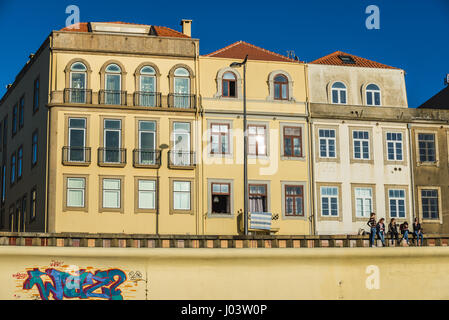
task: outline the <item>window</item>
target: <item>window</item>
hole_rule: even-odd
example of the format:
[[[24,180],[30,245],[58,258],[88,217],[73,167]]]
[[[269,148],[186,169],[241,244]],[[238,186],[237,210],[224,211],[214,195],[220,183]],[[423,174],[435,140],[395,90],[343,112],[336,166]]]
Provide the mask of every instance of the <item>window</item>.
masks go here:
[[[438,190],[436,189],[422,189],[421,192],[422,211],[422,215],[423,219],[439,219],[439,207]]]
[[[104,146],[103,161],[106,163],[121,163],[121,154],[120,150],[121,146],[121,120],[104,119],[104,129],[103,136],[104,142],[103,140]]]
[[[211,200],[212,202],[211,207],[212,209],[211,214],[231,214],[231,192],[229,183],[212,183],[211,186],[212,190],[211,191]]]
[[[332,103],[337,104],[346,104],[347,98],[346,100],[347,91],[346,86],[341,82],[337,82],[332,85],[331,93],[332,99]]]
[[[144,66],[140,71],[140,104],[138,105],[152,107],[156,106],[156,72],[153,67],[149,66]]]
[[[289,98],[288,85],[288,78],[283,75],[276,75],[274,79],[274,99],[277,100],[288,100]]]
[[[40,82],[38,77],[34,82],[33,100],[33,113],[35,113],[39,108],[39,100]]]
[[[86,182],[85,178],[77,178],[73,177],[71,178],[67,178],[67,207],[84,207],[85,205],[85,194]]]
[[[15,183],[16,181],[16,155],[14,152],[11,156],[11,164],[10,181],[11,185]]]
[[[231,72],[227,72],[223,74],[222,83],[222,96],[225,97],[230,97],[235,98],[236,96],[236,83],[237,83],[235,74]]]
[[[211,126],[211,154],[230,154],[230,124],[226,124],[212,123]]]
[[[336,130],[332,129],[319,129],[319,150],[320,158],[336,158]]]
[[[122,69],[116,64],[111,64],[106,67],[105,82],[105,104],[112,105],[121,105],[121,80],[122,74],[121,76]]]
[[[356,213],[356,217],[361,218],[369,217],[370,215],[373,211],[373,207],[372,188],[355,188],[355,197]]]
[[[420,133],[418,134],[418,138],[419,158],[420,162],[436,162],[436,151],[435,134],[425,133]]]
[[[248,125],[247,131],[248,139],[248,155],[267,155],[266,129],[266,125]]]
[[[17,133],[18,123],[18,104],[14,105],[12,115],[12,134],[13,136]]]
[[[249,212],[254,212],[258,213],[262,212],[266,212],[268,211],[267,200],[267,185],[265,184],[249,184]]]
[[[3,165],[2,168],[2,203],[6,202],[5,201],[6,195],[6,165]]]
[[[69,152],[68,157],[69,161],[74,162],[86,162],[85,155],[86,131],[86,118],[68,118],[69,125],[68,136],[69,148]]]
[[[283,138],[284,156],[291,157],[303,157],[302,148],[302,131],[300,127],[294,127],[285,126],[283,129]]]
[[[138,123],[139,127],[139,131],[138,135],[139,141],[139,164],[144,164],[148,165],[156,163],[156,152],[155,148],[156,144],[156,121],[139,121]]]
[[[3,149],[5,149],[7,145],[7,128],[8,122],[8,118],[7,114],[4,118],[3,123],[3,136],[2,134],[3,139],[2,144],[3,142]]]
[[[380,106],[381,104],[381,92],[378,86],[374,84],[369,84],[366,88],[366,101],[367,105],[376,106]]]
[[[353,58],[353,57],[346,55],[339,55],[340,60],[345,64],[354,64],[356,63],[354,59]]]
[[[390,217],[393,218],[404,218],[406,217],[405,196],[405,190],[403,189],[389,189],[388,192],[389,199]]]
[[[181,108],[190,108],[190,74],[188,70],[184,68],[180,67],[174,71],[174,107]]]
[[[403,134],[401,133],[387,132],[386,136],[387,150],[387,159],[390,161],[403,161]]]
[[[370,158],[370,149],[369,142],[370,144],[369,136],[369,132],[367,131],[358,131],[354,130],[352,133],[353,137],[353,157],[354,159],[365,160],[369,160]]]
[[[173,209],[176,210],[191,210],[191,182],[189,181],[173,181]]]
[[[138,180],[138,208],[141,209],[155,209],[156,197],[156,181],[154,180]]]
[[[173,125],[172,141],[173,141],[172,163],[177,166],[187,166],[192,164],[191,154],[191,139],[190,135],[191,125],[189,122],[174,122]]]
[[[25,100],[23,96],[20,100],[19,105],[19,121],[18,119],[19,125],[19,129],[23,128],[24,124],[24,116]]]
[[[338,216],[339,207],[338,201],[339,197],[338,192],[338,187],[332,187],[324,186],[320,188],[321,194],[321,215],[323,216],[330,217],[334,217]]]
[[[32,166],[34,166],[37,164],[38,156],[38,133],[36,130],[32,135],[32,155],[31,159],[32,163]]]
[[[114,179],[104,178],[103,181],[103,202],[102,207],[104,208],[108,208],[117,209],[121,207],[121,180],[119,179]]]
[[[28,196],[24,195],[21,201],[21,219],[23,227],[23,230],[21,231],[25,231],[25,224],[27,209],[27,197]]]
[[[35,219],[36,218],[37,210],[37,189],[35,188],[33,188],[31,192],[30,199],[30,219],[31,221]]]
[[[73,103],[86,103],[86,92],[87,84],[86,86],[87,73],[87,69],[84,64],[80,62],[76,62],[71,66],[70,73],[70,101]]]
[[[21,179],[23,174],[23,148],[24,147],[20,146],[17,152],[17,179]]]
[[[299,185],[285,185],[285,216],[304,216],[304,187]]]

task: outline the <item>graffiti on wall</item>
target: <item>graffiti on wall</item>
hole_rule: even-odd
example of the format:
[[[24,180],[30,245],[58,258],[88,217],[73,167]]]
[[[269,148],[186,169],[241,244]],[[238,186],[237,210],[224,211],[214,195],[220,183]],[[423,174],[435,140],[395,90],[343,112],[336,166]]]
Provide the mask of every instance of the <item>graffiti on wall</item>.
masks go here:
[[[18,272],[12,275],[14,279],[21,283],[17,287],[21,289],[21,293],[17,293],[14,298],[21,298],[23,293],[29,293],[27,298],[46,300],[81,299],[91,299],[124,300],[126,291],[127,298],[136,298],[137,288],[141,282],[145,282],[140,271],[130,271],[127,276],[126,272],[117,268],[95,268],[89,267],[81,269],[77,266],[73,265],[66,265],[62,262],[55,263],[53,260],[48,266],[31,268],[24,272]]]

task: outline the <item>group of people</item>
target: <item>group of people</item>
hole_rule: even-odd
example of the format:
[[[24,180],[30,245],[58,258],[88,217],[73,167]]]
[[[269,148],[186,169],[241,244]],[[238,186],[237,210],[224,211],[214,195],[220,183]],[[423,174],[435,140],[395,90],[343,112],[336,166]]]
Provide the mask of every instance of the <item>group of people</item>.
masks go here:
[[[381,242],[382,242],[382,246],[386,247],[385,240],[385,219],[381,218],[377,223],[376,220],[376,214],[371,212],[370,218],[367,224],[370,228],[370,247],[375,247],[375,239],[376,233]],[[399,240],[398,226],[395,218],[392,218],[388,226],[388,232],[391,238],[391,242],[393,245],[396,239],[398,246],[404,239],[406,242],[409,246],[409,229],[408,222],[406,221],[399,225],[399,229],[402,235],[402,239]],[[413,232],[414,238],[417,242],[417,246],[423,246],[423,230],[417,218],[415,218],[413,225]]]

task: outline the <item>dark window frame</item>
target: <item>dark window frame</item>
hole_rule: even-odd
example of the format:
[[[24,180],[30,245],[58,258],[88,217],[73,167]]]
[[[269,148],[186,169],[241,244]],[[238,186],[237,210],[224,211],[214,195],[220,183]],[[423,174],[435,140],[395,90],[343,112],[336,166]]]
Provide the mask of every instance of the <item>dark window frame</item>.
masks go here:
[[[303,156],[303,150],[302,131],[302,127],[298,126],[284,126],[283,129],[283,156],[286,157],[302,158]],[[295,138],[299,138],[300,146],[300,155],[295,155],[294,148],[294,140]],[[294,135],[286,135],[286,129],[299,129],[299,134],[298,136]],[[291,143],[291,150],[292,154],[287,154],[286,151],[286,146],[285,139],[289,139]]]
[[[36,220],[37,214],[36,215],[37,203],[37,187],[35,186],[31,189],[30,194],[30,206],[29,211],[30,223]],[[33,199],[33,195],[34,193],[34,197]]]
[[[37,112],[38,112],[40,105],[40,78],[39,76],[34,80],[33,89],[33,115]]]
[[[253,197],[265,197],[265,202],[264,207],[265,205],[265,211],[263,212],[268,212],[268,184],[260,183],[251,183],[253,184],[248,184],[248,200],[250,200],[252,196]],[[251,193],[251,187],[262,187],[260,186],[264,187],[265,191],[265,193]]]
[[[23,175],[23,145],[20,145],[17,151],[17,158],[16,163],[17,171],[16,178],[18,182],[22,177]],[[20,152],[18,151],[21,151],[21,155],[19,158]],[[20,176],[19,173],[19,167],[20,169]],[[20,167],[19,164],[19,160],[20,162]]]
[[[13,152],[11,155],[10,159],[11,163],[10,178],[10,186],[12,187],[17,181],[17,157],[16,152]],[[13,179],[14,176],[14,181]],[[14,158],[14,162],[13,160]],[[14,164],[14,168],[13,166]]]
[[[18,119],[18,128],[19,130],[23,128],[24,127],[25,107],[25,97],[24,95],[20,98],[19,102]]]
[[[210,136],[211,134],[210,140],[211,144],[210,153],[212,155],[229,155],[231,154],[230,145],[230,124],[228,123],[223,123],[215,122],[210,124]],[[212,129],[213,126],[225,126],[228,128],[227,133],[216,132],[214,133]],[[213,145],[213,136],[218,136],[218,148],[219,152],[214,152],[212,147]],[[222,145],[222,140],[221,138],[225,135],[227,143],[228,151],[229,152],[223,152],[219,150],[223,150]]]
[[[231,194],[231,183],[227,182],[211,182],[210,186],[211,190],[211,200],[210,198],[211,204],[211,214],[222,214],[226,215],[227,214],[232,214],[232,212],[214,212],[213,207],[214,196],[227,196],[228,198],[228,203],[229,211],[233,210],[232,209],[231,202],[232,197]],[[227,185],[228,187],[228,192],[214,192],[213,188],[214,186],[215,185],[220,185],[220,191],[221,189],[221,185]]]
[[[224,73],[222,79],[222,97],[231,98],[237,98],[237,78],[235,74],[232,72],[228,71]],[[224,79],[224,77],[228,72],[234,76],[234,80],[228,79]],[[234,95],[231,95],[231,83],[235,84],[234,85]],[[227,91],[225,94],[225,83],[227,83],[226,89],[227,87]]]
[[[32,133],[31,150],[31,167],[33,168],[37,165],[38,161],[38,150],[39,140],[38,131],[37,129]],[[34,138],[36,135],[36,142],[34,142]],[[35,162],[34,159],[35,158],[36,158]],[[36,146],[36,148],[33,147]],[[35,154],[35,157],[34,156]]]
[[[284,194],[285,216],[290,217],[305,217],[304,206],[304,186],[302,185],[292,185],[289,184],[284,186]],[[301,202],[302,206],[301,210],[302,214],[297,214],[293,213],[293,214],[287,212],[287,198],[293,198],[293,212],[296,212],[296,198],[301,198],[302,200]],[[292,195],[287,194],[287,188],[290,188],[288,187],[299,188],[301,189],[301,193],[299,196],[298,194]]]
[[[274,76],[274,80],[273,84],[274,88],[274,100],[289,100],[289,81],[287,77],[285,75],[281,74],[278,74]],[[285,81],[276,81],[277,76],[278,77],[282,77]],[[285,86],[286,97],[283,97],[282,93]],[[279,95],[277,98],[276,96],[277,88],[279,88]]]
[[[18,131],[18,103],[17,103],[13,106],[12,111],[12,120],[11,118],[12,123],[11,132],[13,138],[17,133]]]

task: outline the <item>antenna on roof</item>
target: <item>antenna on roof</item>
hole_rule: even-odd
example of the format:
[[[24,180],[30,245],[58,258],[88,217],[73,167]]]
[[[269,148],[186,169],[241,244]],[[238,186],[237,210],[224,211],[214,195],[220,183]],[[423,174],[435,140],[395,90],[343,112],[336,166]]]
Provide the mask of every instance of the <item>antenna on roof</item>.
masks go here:
[[[294,50],[289,50],[285,51],[287,52],[287,57],[290,59],[294,59],[295,55],[295,54]]]
[[[445,78],[445,84],[448,85],[449,85],[449,74],[447,74]]]

